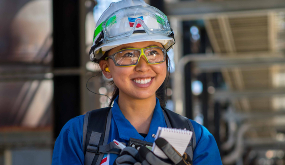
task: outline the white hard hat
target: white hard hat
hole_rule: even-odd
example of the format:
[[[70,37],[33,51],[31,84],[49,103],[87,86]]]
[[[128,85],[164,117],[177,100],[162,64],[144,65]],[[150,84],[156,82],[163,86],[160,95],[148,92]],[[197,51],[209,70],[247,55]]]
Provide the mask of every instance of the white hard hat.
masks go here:
[[[115,2],[111,3],[109,7],[105,10],[97,22],[97,26],[94,32],[93,44],[90,51],[90,60],[99,60],[103,56],[105,52],[113,48],[123,44],[138,42],[149,41],[153,41],[161,43],[167,51],[175,43],[174,34],[170,26],[166,16],[158,9],[147,4],[142,0],[121,0],[123,1]]]

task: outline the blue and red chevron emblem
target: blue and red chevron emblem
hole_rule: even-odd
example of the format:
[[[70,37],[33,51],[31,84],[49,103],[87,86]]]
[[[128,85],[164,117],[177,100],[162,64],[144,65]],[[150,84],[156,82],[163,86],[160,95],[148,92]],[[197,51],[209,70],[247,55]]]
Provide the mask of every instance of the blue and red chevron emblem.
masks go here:
[[[133,18],[128,17],[130,27],[133,27],[136,20],[138,18],[142,20],[143,20],[143,16],[139,16],[141,17]],[[136,27],[137,28],[141,27],[141,25],[139,22]]]

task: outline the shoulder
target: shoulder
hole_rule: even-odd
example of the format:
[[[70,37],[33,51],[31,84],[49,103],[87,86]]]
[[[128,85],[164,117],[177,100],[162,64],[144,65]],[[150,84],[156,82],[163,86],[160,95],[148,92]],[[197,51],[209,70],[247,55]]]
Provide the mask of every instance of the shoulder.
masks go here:
[[[65,133],[71,133],[69,132],[73,133],[71,132],[76,133],[82,133],[83,129],[84,116],[86,115],[81,115],[76,117],[75,117],[69,120],[63,127],[60,134]]]
[[[84,115],[82,115],[71,119],[64,125],[59,135],[56,140],[54,147],[52,162],[53,165],[62,164],[72,164],[76,162],[75,164],[83,164],[84,160],[83,150],[82,147],[82,143],[83,125]]]
[[[81,144],[82,142],[83,133],[83,129],[84,117],[86,115],[81,115],[76,117],[75,117],[71,119],[65,124],[61,130],[61,131],[56,141],[61,141],[61,145],[63,142],[64,144],[67,143],[63,141],[67,140],[74,143]]]
[[[196,147],[194,151],[194,160],[193,158],[194,165],[197,164],[213,164],[213,162],[215,162],[214,164],[216,165],[220,165],[222,164],[218,147],[214,137],[213,136],[208,130],[208,129],[203,126],[200,124],[190,119],[189,119],[191,122],[193,126],[195,132],[196,140]]]
[[[204,126],[198,123],[197,122],[190,119],[188,120],[190,120],[192,124],[196,135],[196,139],[197,143],[201,140],[210,136],[212,136],[212,135],[208,130],[208,129],[204,127]]]
[[[196,148],[199,144],[201,148],[201,146],[205,146],[207,149],[207,144],[209,147],[210,145],[208,144],[214,144],[212,145],[216,146],[216,142],[213,136],[208,130],[207,128],[193,120],[189,119],[191,122],[193,126],[195,132],[196,140]],[[210,148],[208,148],[208,149],[212,149]]]

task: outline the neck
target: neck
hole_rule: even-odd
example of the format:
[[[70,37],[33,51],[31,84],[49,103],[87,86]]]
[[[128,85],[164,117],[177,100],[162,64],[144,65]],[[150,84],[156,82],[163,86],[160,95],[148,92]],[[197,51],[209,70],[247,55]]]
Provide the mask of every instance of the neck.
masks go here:
[[[118,104],[121,110],[125,117],[136,129],[139,133],[148,133],[150,125],[152,118],[153,112],[155,108],[156,104],[156,96],[154,95],[149,98],[145,99],[139,99],[131,98],[120,93],[119,97]]]

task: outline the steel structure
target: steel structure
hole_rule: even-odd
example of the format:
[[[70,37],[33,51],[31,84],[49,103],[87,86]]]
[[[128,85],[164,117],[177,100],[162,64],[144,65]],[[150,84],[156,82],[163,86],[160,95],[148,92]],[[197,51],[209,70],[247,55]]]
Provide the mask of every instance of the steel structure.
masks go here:
[[[223,156],[223,164],[230,164],[237,162],[241,163],[240,159],[246,147],[274,149],[278,145],[283,146],[284,140],[279,143],[276,139],[278,132],[282,131],[278,125],[284,116],[281,103],[285,92],[282,83],[284,71],[283,65],[285,61],[283,50],[284,30],[278,25],[282,23],[285,7],[285,1],[278,0],[268,1],[264,0],[260,1],[240,1],[234,0],[232,1],[208,1],[204,2],[192,1],[174,1],[167,3],[165,7],[175,33],[177,43],[174,47],[176,71],[173,75],[173,97],[176,112],[189,116],[188,112],[193,113],[193,101],[190,96],[185,101],[186,78],[191,81],[195,77],[191,78],[185,77],[185,72],[190,72],[190,76],[194,76],[200,73],[204,73],[221,72],[227,85],[227,90],[221,90],[217,89],[210,99],[214,100],[214,108],[215,130],[214,134],[219,146],[221,145],[220,149],[231,153]],[[182,21],[203,20],[214,52],[214,54],[194,55],[183,55],[183,48]],[[228,141],[223,144],[219,144],[220,140],[220,120],[228,121],[229,129],[234,130],[229,132]],[[220,103],[226,101],[230,101],[235,110],[233,114],[228,114],[223,118],[218,117],[223,114]],[[255,125],[263,120],[266,120],[268,131],[264,132]],[[207,113],[204,106],[202,114],[207,115]],[[244,123],[237,126],[232,126],[239,122]],[[232,151],[228,150],[235,145],[235,147]],[[253,121],[250,123],[245,123],[245,121]],[[258,140],[254,144],[254,138]],[[201,102],[206,103],[207,99]]]

